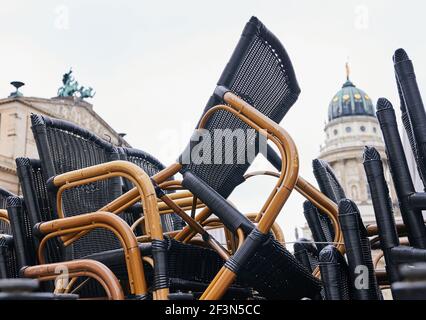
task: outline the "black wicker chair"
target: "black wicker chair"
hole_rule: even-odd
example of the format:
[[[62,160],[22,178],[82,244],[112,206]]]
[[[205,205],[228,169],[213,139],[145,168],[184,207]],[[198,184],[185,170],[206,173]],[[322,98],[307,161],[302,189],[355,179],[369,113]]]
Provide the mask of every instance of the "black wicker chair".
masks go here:
[[[299,238],[295,243],[293,247],[295,256],[298,261],[307,268],[308,271],[312,273],[318,265],[318,251],[316,246],[309,240],[304,238]]]
[[[381,247],[383,251],[386,264],[386,269],[392,292],[395,300],[401,296],[395,292],[393,285],[404,280],[399,269],[402,264],[412,264],[418,262],[426,262],[426,250],[401,245],[399,240],[394,218],[391,200],[389,194],[389,190],[383,172],[383,165],[379,154],[375,148],[371,147],[366,147],[364,153],[364,166],[371,193],[379,234]],[[406,288],[406,284],[396,284],[397,292],[402,288]]]
[[[334,238],[334,231],[332,223],[328,216],[322,213],[307,200],[304,204],[304,214],[309,227],[311,229],[314,240],[317,244],[319,251],[327,245],[327,243],[332,243]],[[316,179],[321,192],[325,194],[330,199],[337,204],[342,199],[346,197],[343,189],[336,177],[334,171],[326,161],[318,159],[314,159],[312,163],[314,175]]]
[[[351,284],[347,262],[340,252],[332,245],[328,245],[322,249],[319,254],[319,266],[321,273],[321,278],[323,282],[324,290],[324,298],[327,300],[348,300],[352,299],[352,294],[353,290]]]
[[[403,124],[407,134],[416,161],[419,174],[425,188],[426,188],[426,128],[424,124],[426,121],[426,114],[419,89],[417,83],[413,65],[404,49],[397,49],[393,57],[394,66],[398,91],[400,99],[400,105]]]
[[[315,298],[321,289],[320,284],[283,246],[268,235],[260,233],[248,219],[225,200],[240,183],[244,181],[244,175],[251,163],[244,151],[238,149],[236,143],[224,145],[220,152],[212,153],[212,159],[222,159],[222,164],[188,161],[195,150],[191,143],[179,159],[182,166],[181,172],[183,176],[182,185],[205,203],[221,220],[230,231],[236,233],[239,228],[249,236],[243,245],[225,264],[225,268],[237,274],[239,281],[252,285],[263,297],[275,299],[294,299],[306,297]],[[205,109],[203,116],[212,110],[216,105],[227,104],[223,99],[227,92],[232,92],[253,106],[264,115],[278,124],[296,100],[300,92],[289,57],[279,41],[257,18],[253,17],[246,25],[239,43],[221,76],[214,94],[210,99]],[[216,110],[202,127],[213,135],[214,130],[229,130],[224,136],[230,136],[234,130],[249,132],[250,126],[226,110]],[[247,135],[247,145],[255,146],[254,156],[259,152],[259,136],[257,132]],[[224,160],[228,153],[234,155],[230,165]],[[210,150],[216,151],[213,139],[211,139]],[[199,131],[196,131],[193,141],[199,141]]]
[[[370,243],[366,229],[361,218],[360,212],[354,202],[348,199],[343,199],[339,201],[339,220],[342,230],[346,250],[346,254],[348,262],[350,279],[353,289],[353,299],[358,300],[378,300],[382,299],[381,291],[378,285],[375,271],[372,259]],[[360,268],[364,266],[367,270]],[[368,274],[364,275],[366,271]]]
[[[380,98],[377,103],[377,116],[383,135],[391,173],[393,180],[400,207],[402,218],[407,230],[408,239],[412,247],[426,249],[426,229],[421,210],[426,208],[425,203],[426,193],[416,193],[409,170],[399,134],[394,110],[392,105],[386,98]]]

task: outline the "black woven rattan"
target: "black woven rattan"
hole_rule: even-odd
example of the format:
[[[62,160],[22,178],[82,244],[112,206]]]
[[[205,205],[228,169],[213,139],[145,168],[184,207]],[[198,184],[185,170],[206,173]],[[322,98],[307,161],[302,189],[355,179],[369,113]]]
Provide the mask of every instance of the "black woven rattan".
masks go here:
[[[18,276],[18,272],[17,268],[15,251],[13,243],[13,237],[10,235],[2,234],[0,237],[0,279],[12,278],[16,278]]]
[[[252,17],[245,27],[240,40],[218,82],[217,86],[223,86],[247,101],[258,110],[276,122],[279,123],[286,113],[297,99],[300,91],[291,62],[284,48],[276,37],[256,18]],[[219,159],[219,163],[215,162],[198,164],[191,158],[188,164],[189,147],[180,158],[184,164],[182,172],[189,170],[198,176],[224,197],[228,197],[235,187],[243,181],[243,176],[250,164],[247,160],[246,148],[237,148],[237,143],[225,143],[224,141],[236,141],[231,136],[238,129],[245,134],[246,142],[245,146],[257,145],[257,134],[247,125],[228,112],[220,110],[211,116],[205,127],[211,134],[211,159]],[[222,152],[214,146],[214,130],[230,130],[224,133],[225,139],[216,142],[222,146]],[[204,113],[214,106],[225,103],[214,94],[207,103]],[[231,164],[227,164],[225,156],[227,152],[233,156]],[[237,159],[244,159],[240,164]]]
[[[294,245],[294,254],[297,260],[303,265],[304,265],[307,270],[312,273],[318,265],[318,251],[314,244],[307,239],[302,238],[298,239]]]
[[[123,159],[133,163],[137,165],[141,168],[150,176],[154,175],[166,167],[157,159],[148,153],[138,149],[122,147],[120,151],[122,151],[124,158]],[[183,228],[185,224],[181,218],[177,214],[171,213],[173,214],[161,215],[161,220],[163,229],[165,232],[170,231],[179,230]],[[125,187],[125,191],[130,190],[134,186],[131,182],[124,178]],[[169,193],[173,191],[166,190],[165,193]],[[136,213],[140,216],[139,212]]]
[[[312,163],[313,167],[313,172],[316,179],[319,187],[322,193],[323,193],[330,199],[336,203],[338,203],[341,199],[345,198],[345,193],[336,176],[333,170],[327,162],[323,160],[319,159],[314,159]]]
[[[304,214],[315,242],[324,242],[324,244],[319,243],[317,246],[320,251],[324,247],[329,243],[334,242],[334,230],[333,225],[329,217],[325,214],[319,211],[313,204],[308,201],[304,202]],[[313,172],[321,192],[325,194],[328,198],[337,203],[346,196],[343,189],[336,177],[334,171],[326,161],[319,159],[314,159],[312,163],[313,168]]]
[[[354,285],[353,298],[357,300],[376,300],[381,299],[381,295],[376,278],[372,260],[370,242],[365,227],[363,223],[358,209],[354,202],[348,199],[343,199],[338,203],[339,211],[339,219],[343,235],[350,273],[350,281]],[[361,279],[357,277],[362,273],[360,267],[367,267],[368,276],[368,284],[365,282],[359,282]],[[365,285],[356,286],[357,282]]]
[[[40,161],[38,160],[21,157],[16,159],[17,172],[25,201],[25,207],[18,218],[20,231],[22,239],[23,253],[25,250],[26,261],[21,263],[21,267],[28,265],[36,264],[35,251],[38,246],[39,242],[38,238],[33,235],[33,228],[37,223],[54,220],[57,216],[50,204],[49,198]],[[62,246],[56,237],[47,242],[46,246],[45,255],[46,262],[53,263],[63,260],[64,252]]]
[[[393,57],[397,85],[401,103],[401,110],[404,127],[407,133],[414,156],[416,161],[419,174],[423,182],[424,187],[426,188],[426,114],[419,89],[417,83],[413,65],[404,49],[397,49]]]
[[[268,299],[282,300],[289,299],[300,299],[304,297],[315,299],[319,298],[321,289],[321,283],[316,279],[312,278],[312,274],[302,265],[298,263],[294,256],[277,241],[270,237],[268,241],[261,246],[260,248],[242,269],[238,276],[239,281],[253,287],[262,296]]]
[[[314,241],[318,243],[316,245],[319,251],[323,249],[327,244],[334,241],[334,230],[331,222],[329,218],[324,214],[320,213],[318,209],[308,200],[303,203],[304,216],[311,231]]]
[[[386,264],[386,269],[392,292],[394,299],[418,298],[422,287],[414,283],[408,283],[402,282],[404,275],[400,270],[401,264],[406,264],[415,265],[419,262],[426,261],[426,250],[401,245],[399,240],[394,218],[392,205],[386,181],[384,177],[383,166],[379,153],[372,147],[366,147],[364,153],[364,166],[371,192],[374,209],[379,233],[381,249],[383,250]],[[413,272],[415,276],[419,275],[419,270],[415,268],[406,269]],[[425,280],[423,279],[413,279],[410,281]],[[413,290],[410,294],[410,288]]]
[[[422,215],[421,210],[412,206],[408,198],[415,193],[415,191],[399,134],[394,110],[392,105],[386,98],[380,98],[377,102],[377,117],[383,134],[390,170],[398,199],[400,209],[402,218],[407,229],[408,238],[411,245],[417,248],[426,248],[426,230]]]
[[[321,250],[319,256],[319,265],[321,273],[321,278],[323,283],[325,294],[325,300],[347,300],[351,299],[351,292],[352,290],[350,284],[349,271],[348,266],[344,258],[334,245],[328,245]]]
[[[372,147],[366,147],[364,151],[364,166],[369,186],[377,224],[380,241],[380,245],[383,252],[386,264],[386,269],[389,280],[391,284],[399,279],[397,267],[391,253],[392,248],[396,248],[400,244],[394,218],[392,204],[386,180],[385,181],[383,166],[380,155],[376,149]]]
[[[119,159],[118,150],[111,144],[101,139],[90,132],[69,122],[40,115],[33,114],[31,118],[33,131],[39,153],[45,180],[59,174]],[[122,186],[120,177],[106,180],[98,181],[65,191],[63,195],[63,212],[66,217],[96,211],[122,194]],[[116,236],[110,231],[103,229],[96,229],[67,247],[67,256],[71,259],[79,258],[93,253],[120,248],[120,244]],[[55,197],[51,195],[50,199],[51,206],[55,209]]]

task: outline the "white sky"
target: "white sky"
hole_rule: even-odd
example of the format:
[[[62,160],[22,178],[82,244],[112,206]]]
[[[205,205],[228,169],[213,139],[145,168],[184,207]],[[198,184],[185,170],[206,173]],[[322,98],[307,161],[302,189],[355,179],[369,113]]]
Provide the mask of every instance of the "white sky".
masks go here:
[[[61,84],[62,74],[72,66],[76,80],[82,85],[93,87],[97,93],[92,102],[96,111],[119,132],[126,132],[128,141],[135,147],[148,151],[168,165],[175,159],[185,145],[246,23],[251,15],[256,15],[281,41],[291,57],[302,92],[297,103],[281,123],[290,133],[298,145],[301,163],[300,174],[312,182],[311,160],[318,156],[319,146],[324,140],[323,128],[329,101],[345,81],[344,64],[349,56],[352,82],[367,92],[374,101],[381,96],[389,97],[398,108],[391,56],[396,48],[403,46],[414,61],[420,86],[426,82],[425,42],[420,40],[426,27],[424,16],[426,6],[424,1],[345,1],[333,0],[311,1],[184,1],[84,1],[80,0],[46,1],[10,1],[0,0],[0,38],[2,43],[0,65],[0,97],[6,97],[13,89],[8,83],[14,80],[26,82],[21,92],[28,96],[53,97]],[[272,178],[254,180],[236,191],[232,199],[243,211],[253,212],[259,209],[272,185]],[[303,225],[302,198],[294,193],[278,219],[289,240],[294,239],[294,227]]]

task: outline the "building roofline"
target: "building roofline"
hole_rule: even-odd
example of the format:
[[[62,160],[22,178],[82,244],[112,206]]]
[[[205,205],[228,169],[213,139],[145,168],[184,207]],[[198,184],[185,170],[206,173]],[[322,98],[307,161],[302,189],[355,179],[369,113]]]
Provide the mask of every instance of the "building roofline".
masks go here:
[[[20,96],[22,97],[9,97],[0,99],[0,105],[6,104],[12,102],[18,102],[35,109],[41,112],[46,113],[50,116],[55,117],[55,114],[43,108],[41,108],[34,103],[52,104],[53,105],[59,103],[70,106],[75,107],[79,107],[84,108],[98,121],[104,126],[112,132],[119,138],[119,135],[102,117],[93,110],[93,105],[88,102],[79,99],[73,98],[54,97],[49,99],[45,98]],[[130,147],[130,145],[122,136],[120,138],[126,146]]]

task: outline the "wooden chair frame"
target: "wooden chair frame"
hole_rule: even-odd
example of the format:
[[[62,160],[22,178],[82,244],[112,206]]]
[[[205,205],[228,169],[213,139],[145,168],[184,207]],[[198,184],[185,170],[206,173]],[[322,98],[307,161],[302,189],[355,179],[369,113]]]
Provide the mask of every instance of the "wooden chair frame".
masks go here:
[[[21,272],[23,277],[30,278],[34,278],[40,281],[48,281],[57,279],[59,275],[57,272],[58,268],[66,268],[70,279],[83,276],[95,279],[104,289],[109,300],[124,300],[124,296],[122,288],[117,278],[111,270],[98,261],[86,259],[68,261],[64,262],[25,267]]]

